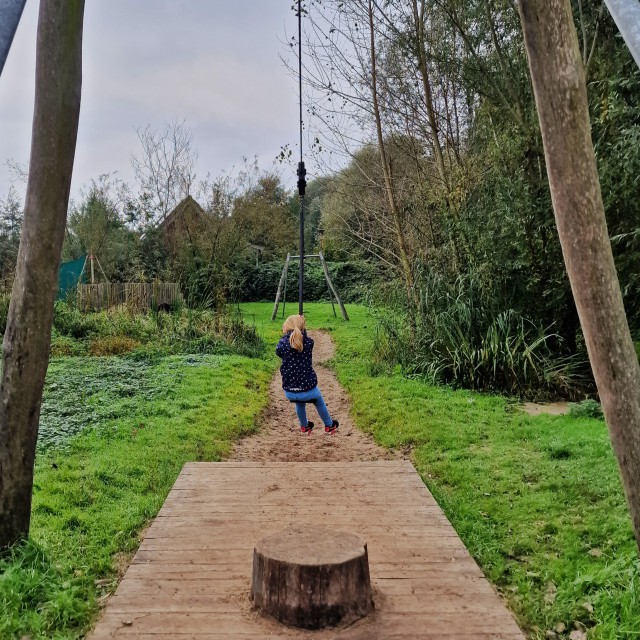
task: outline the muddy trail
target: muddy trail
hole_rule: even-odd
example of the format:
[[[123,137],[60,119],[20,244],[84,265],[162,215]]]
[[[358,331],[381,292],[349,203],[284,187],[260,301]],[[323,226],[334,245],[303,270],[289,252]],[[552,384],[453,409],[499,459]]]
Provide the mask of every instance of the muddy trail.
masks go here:
[[[335,355],[335,347],[329,334],[319,331],[314,331],[309,333],[315,341],[313,359],[319,385],[332,418],[340,420],[340,429],[335,435],[325,435],[323,425],[313,405],[307,405],[308,418],[315,423],[315,430],[309,435],[300,433],[294,405],[285,398],[281,385],[280,372],[276,372],[270,384],[268,406],[261,416],[259,432],[238,442],[230,459],[240,461],[323,462],[387,460],[400,459],[398,454],[378,446],[370,436],[357,429],[353,424],[350,413],[351,404],[347,393],[337,380],[335,373],[323,365]]]

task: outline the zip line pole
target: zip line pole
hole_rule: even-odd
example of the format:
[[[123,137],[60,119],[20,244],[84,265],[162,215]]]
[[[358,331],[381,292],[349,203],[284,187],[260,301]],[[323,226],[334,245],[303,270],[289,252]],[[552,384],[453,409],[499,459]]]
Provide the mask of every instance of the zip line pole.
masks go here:
[[[300,203],[299,255],[299,315],[303,315],[304,279],[304,229],[305,207],[306,174],[306,170],[303,158],[303,113],[302,90],[302,11],[301,0],[298,0],[298,43],[299,65],[299,79],[300,141],[300,159],[297,172],[298,180],[297,184]]]
[[[3,69],[23,11],[27,0],[0,0],[0,75]]]

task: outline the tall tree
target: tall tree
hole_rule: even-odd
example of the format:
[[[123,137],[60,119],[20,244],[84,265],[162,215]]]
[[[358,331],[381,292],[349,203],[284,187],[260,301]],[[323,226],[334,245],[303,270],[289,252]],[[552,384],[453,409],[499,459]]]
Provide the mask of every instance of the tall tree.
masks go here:
[[[82,76],[82,41],[84,0],[41,0],[37,36],[36,87],[30,166],[23,226],[12,295],[4,337],[0,387],[0,548],[5,548],[29,533],[35,453],[43,387],[48,364],[54,301],[68,205],[79,118]]]
[[[407,293],[407,299],[413,301],[417,306],[417,296],[414,285],[412,266],[408,250],[402,214],[398,205],[393,180],[393,175],[387,151],[386,143],[382,126],[382,119],[378,95],[379,91],[376,31],[373,0],[368,0],[366,7],[366,16],[369,28],[369,35],[370,45],[369,54],[371,95],[381,167],[384,179],[384,185],[390,213],[394,222],[395,231]]]
[[[198,154],[194,147],[192,130],[185,123],[174,120],[159,133],[148,127],[137,131],[141,147],[140,157],[133,156],[131,160],[138,181],[143,192],[153,205],[156,222],[163,220],[181,200],[190,194],[196,177],[196,165]]]
[[[640,369],[628,325],[610,244],[590,128],[584,61],[581,55],[570,0],[519,0],[519,6],[542,135],[553,203],[563,254],[601,401],[618,461],[639,547],[640,543]]]

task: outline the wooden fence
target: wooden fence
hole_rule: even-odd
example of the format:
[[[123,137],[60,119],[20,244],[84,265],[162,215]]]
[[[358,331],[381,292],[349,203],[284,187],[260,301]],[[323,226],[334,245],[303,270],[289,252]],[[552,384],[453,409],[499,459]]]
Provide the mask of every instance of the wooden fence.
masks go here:
[[[79,308],[84,311],[97,311],[120,305],[125,305],[133,310],[140,311],[151,309],[155,310],[172,307],[183,302],[183,298],[178,283],[102,283],[100,284],[80,284],[77,288],[77,303]]]

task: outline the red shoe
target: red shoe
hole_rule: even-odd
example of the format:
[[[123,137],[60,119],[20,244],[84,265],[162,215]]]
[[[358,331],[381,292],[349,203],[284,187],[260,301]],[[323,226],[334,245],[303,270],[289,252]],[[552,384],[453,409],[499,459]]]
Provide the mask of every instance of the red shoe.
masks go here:
[[[331,426],[326,426],[325,424],[325,434],[335,434],[339,427],[339,423],[337,420],[333,420],[333,422]]]
[[[305,427],[300,426],[300,430],[302,434],[310,434],[312,431],[314,427],[314,423],[310,421],[309,421],[307,426]]]

